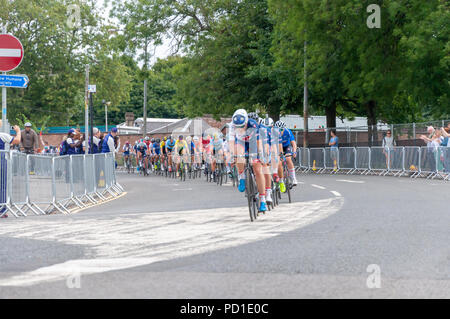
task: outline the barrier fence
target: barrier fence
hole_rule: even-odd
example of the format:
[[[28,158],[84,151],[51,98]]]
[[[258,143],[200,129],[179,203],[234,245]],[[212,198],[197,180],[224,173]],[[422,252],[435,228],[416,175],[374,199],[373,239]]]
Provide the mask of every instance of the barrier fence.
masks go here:
[[[296,170],[305,173],[311,172],[316,173],[338,173],[372,175],[408,176],[412,178],[423,177],[429,179],[433,179],[437,178],[445,180],[450,180],[450,147],[395,147],[391,148],[383,147],[353,147],[331,148],[301,148],[297,148]]]
[[[116,182],[114,157],[112,153],[88,155],[53,156],[37,155],[29,155],[13,151],[0,151],[0,217],[9,212],[16,217],[25,216],[29,214],[42,215],[56,212],[67,214],[77,209],[86,207],[118,196],[123,192],[123,188]]]

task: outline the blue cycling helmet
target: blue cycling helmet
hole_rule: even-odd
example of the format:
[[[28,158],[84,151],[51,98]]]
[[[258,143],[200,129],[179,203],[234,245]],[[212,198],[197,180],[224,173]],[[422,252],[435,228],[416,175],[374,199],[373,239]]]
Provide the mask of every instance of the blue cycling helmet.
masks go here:
[[[244,127],[247,124],[248,120],[248,116],[247,112],[243,109],[239,109],[233,114],[232,121],[234,126],[240,128]]]

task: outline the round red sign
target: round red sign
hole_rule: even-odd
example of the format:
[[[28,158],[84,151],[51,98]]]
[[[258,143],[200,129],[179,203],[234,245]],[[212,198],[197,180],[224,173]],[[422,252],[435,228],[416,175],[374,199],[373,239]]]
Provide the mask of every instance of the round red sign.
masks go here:
[[[15,37],[11,35],[7,34],[0,34],[0,72],[8,72],[13,70],[19,66],[22,61],[24,52],[23,47],[20,41]]]

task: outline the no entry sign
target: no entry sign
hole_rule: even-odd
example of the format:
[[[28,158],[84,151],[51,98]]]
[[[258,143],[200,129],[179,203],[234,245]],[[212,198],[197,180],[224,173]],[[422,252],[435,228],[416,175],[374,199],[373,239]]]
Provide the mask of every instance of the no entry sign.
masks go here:
[[[23,47],[20,41],[15,37],[11,35],[7,34],[0,34],[0,72],[8,72],[13,70],[19,66],[23,58],[23,54],[24,52]]]

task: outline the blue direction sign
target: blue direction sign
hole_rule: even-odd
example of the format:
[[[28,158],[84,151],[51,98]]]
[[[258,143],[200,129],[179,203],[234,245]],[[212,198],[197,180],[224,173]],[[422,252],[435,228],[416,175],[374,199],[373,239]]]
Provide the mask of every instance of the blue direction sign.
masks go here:
[[[29,82],[29,78],[25,75],[4,75],[0,74],[0,87],[22,88],[27,88]]]

